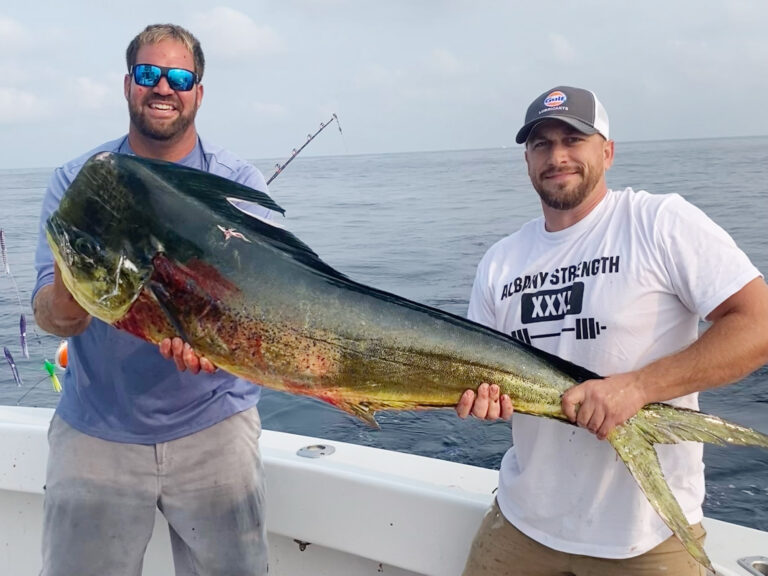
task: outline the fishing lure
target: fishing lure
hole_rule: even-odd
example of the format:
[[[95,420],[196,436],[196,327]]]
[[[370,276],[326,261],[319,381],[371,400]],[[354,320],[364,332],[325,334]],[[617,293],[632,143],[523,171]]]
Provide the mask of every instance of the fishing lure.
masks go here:
[[[48,373],[52,383],[53,389],[57,392],[61,392],[62,387],[58,378],[55,373],[56,367],[55,365],[46,359],[44,363],[45,368]]]
[[[8,260],[4,229],[0,228],[0,251],[2,254],[2,262],[5,274],[9,276],[12,283],[20,314],[19,321],[20,347],[24,358],[29,359],[30,355],[27,338],[27,323],[21,296],[14,276],[11,272]],[[42,349],[42,342],[33,324],[32,323],[31,330],[38,344]]]
[[[44,367],[52,384],[54,391],[60,393],[62,389],[61,384],[55,372],[58,366],[59,365],[51,362],[46,358],[44,362]],[[23,400],[47,378],[43,377],[32,386],[17,400],[16,405],[20,405]]]
[[[11,274],[9,265],[8,261],[8,257],[6,247],[4,230],[0,227],[0,252],[2,255],[2,259],[5,275],[10,275]]]
[[[12,372],[15,381],[18,387],[22,387],[23,383],[10,350],[4,345],[4,353]]]
[[[27,330],[25,314],[24,316],[23,312],[20,316],[19,326],[20,332],[20,342],[23,356],[27,359],[29,359],[29,354],[26,335],[26,328]]]

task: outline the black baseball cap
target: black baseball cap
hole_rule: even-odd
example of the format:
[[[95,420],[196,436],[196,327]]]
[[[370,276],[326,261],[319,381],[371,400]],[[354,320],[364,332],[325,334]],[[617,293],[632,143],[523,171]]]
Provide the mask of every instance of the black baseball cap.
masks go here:
[[[558,86],[543,93],[532,102],[526,112],[525,123],[516,136],[516,143],[521,144],[527,141],[528,137],[535,126],[546,119],[553,118],[563,121],[584,134],[601,134],[607,141],[609,137],[609,123],[606,111],[594,93],[588,90],[567,86]]]

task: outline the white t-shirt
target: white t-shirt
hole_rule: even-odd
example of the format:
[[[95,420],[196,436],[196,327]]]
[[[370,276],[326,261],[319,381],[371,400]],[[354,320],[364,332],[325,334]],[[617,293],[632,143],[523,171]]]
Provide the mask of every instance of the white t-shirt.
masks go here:
[[[587,217],[567,229],[552,233],[545,231],[543,217],[530,222],[489,249],[479,264],[469,306],[469,318],[603,375],[631,371],[690,345],[698,336],[698,321],[760,274],[726,232],[679,195],[653,195],[628,189],[610,192]],[[569,553],[609,558],[625,558],[645,553],[672,535],[647,500],[610,444],[585,430],[545,418],[516,414],[512,420],[514,446],[505,454],[501,464],[497,501],[505,517],[522,532],[548,547]],[[703,518],[701,506],[704,497],[703,450],[701,443],[656,446],[667,481],[691,524]],[[698,394],[690,394],[669,403],[698,410]]]

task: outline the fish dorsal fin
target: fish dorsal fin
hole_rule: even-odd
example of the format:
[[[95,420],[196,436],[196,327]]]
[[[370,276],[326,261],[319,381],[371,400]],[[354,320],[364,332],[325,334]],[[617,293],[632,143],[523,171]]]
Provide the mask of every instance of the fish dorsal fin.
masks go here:
[[[347,280],[346,276],[325,263],[311,248],[284,227],[268,219],[261,218],[233,204],[232,199],[253,203],[281,214],[286,212],[268,194],[210,173],[172,163],[127,155],[113,153],[99,155],[101,159],[108,157],[123,175],[127,186],[140,185],[149,188],[156,186],[165,194],[174,191],[194,199],[204,204],[213,212],[221,215],[222,219],[235,225],[240,233],[252,232],[276,248],[291,255],[295,260],[331,278]]]
[[[149,171],[168,185],[175,187],[217,209],[224,209],[227,203],[226,195],[234,196],[260,205],[270,210],[284,214],[285,210],[280,206],[265,192],[257,190],[215,174],[174,163],[130,155],[112,153],[108,156],[117,164],[126,167],[134,164],[134,169],[126,171],[140,174],[144,170]],[[102,157],[107,155],[103,153]]]
[[[646,430],[637,420],[631,419],[626,423],[614,429],[607,438],[627,467],[651,505],[695,560],[712,571],[712,565],[704,549],[694,536],[685,515],[665,479],[653,444],[654,440],[652,430]]]

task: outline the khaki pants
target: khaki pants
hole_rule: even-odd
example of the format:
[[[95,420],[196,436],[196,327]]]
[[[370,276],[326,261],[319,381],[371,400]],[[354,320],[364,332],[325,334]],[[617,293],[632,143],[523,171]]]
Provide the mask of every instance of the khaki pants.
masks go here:
[[[169,523],[176,576],[263,576],[267,571],[263,470],[258,444],[261,429],[258,410],[254,407],[192,435],[158,445],[143,445],[109,442],[83,434],[55,416],[49,430],[50,451],[46,479],[44,511],[42,576],[140,576],[144,554],[152,533],[158,508]]]
[[[645,554],[628,559],[607,559],[563,553],[546,547],[531,539],[518,530],[505,519],[495,501],[485,516],[472,545],[463,576],[648,576],[656,575],[675,576],[707,576],[707,570],[699,565],[687,552],[677,538],[673,536]],[[692,527],[697,539],[703,543],[706,533],[700,523]]]

